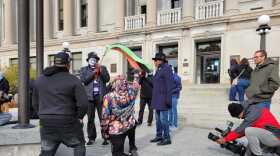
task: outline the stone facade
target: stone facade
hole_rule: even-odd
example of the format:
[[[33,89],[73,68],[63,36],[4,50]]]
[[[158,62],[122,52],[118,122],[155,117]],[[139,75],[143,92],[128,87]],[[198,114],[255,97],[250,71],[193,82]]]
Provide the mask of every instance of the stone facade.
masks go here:
[[[218,78],[212,82],[219,83],[229,83],[227,71],[231,57],[248,58],[252,57],[254,51],[259,49],[260,36],[255,32],[258,26],[257,19],[260,15],[266,14],[271,17],[270,25],[272,28],[271,32],[267,35],[267,50],[270,57],[280,57],[277,44],[280,34],[280,15],[279,2],[274,0],[241,0],[237,1],[227,0],[215,0],[209,1],[201,0],[197,1],[189,0],[159,0],[155,1],[135,0],[129,3],[123,0],[117,3],[115,0],[94,0],[87,4],[88,8],[97,8],[94,10],[88,9],[88,27],[79,27],[80,14],[76,14],[80,11],[80,0],[72,0],[63,5],[64,23],[69,23],[64,25],[64,31],[58,31],[57,26],[58,22],[53,20],[58,18],[59,11],[58,0],[45,0],[45,54],[45,66],[47,66],[51,55],[62,49],[61,43],[65,41],[71,42],[70,48],[72,52],[82,52],[82,56],[80,62],[80,66],[86,64],[86,57],[88,52],[95,51],[102,57],[106,49],[106,44],[121,43],[133,49],[140,49],[142,57],[149,63],[153,63],[151,59],[157,51],[177,50],[175,57],[171,56],[171,62],[178,66],[178,72],[182,79],[189,83],[213,83],[204,80],[207,75],[202,75],[211,67],[204,67],[200,64],[207,64],[208,57],[201,57],[198,48],[199,43],[205,43],[214,41],[218,41],[220,48],[215,54],[218,58],[211,66],[217,66]],[[6,13],[1,15],[2,19],[0,23],[8,29],[1,29],[0,68],[8,67],[11,63],[10,58],[17,58],[17,50],[15,30],[11,26],[13,22],[10,18],[3,18],[3,15],[12,16],[13,12],[0,8]],[[110,74],[114,75],[127,73],[127,62],[121,55],[115,52],[108,52],[104,57],[101,63],[107,66],[110,72],[113,65],[116,65],[117,71]],[[134,29],[133,23],[128,31],[127,28],[126,16],[137,16],[144,13],[144,21],[143,16],[134,18],[130,18],[131,22],[138,23],[138,27]],[[0,3],[5,6],[14,5],[14,1],[1,0]],[[35,43],[31,40],[31,56],[35,56]],[[198,6],[209,12],[199,12]],[[198,18],[198,13],[202,14],[203,19]],[[34,35],[34,31],[31,31],[31,35]],[[211,6],[211,9],[205,6]],[[208,54],[212,56],[213,52]]]

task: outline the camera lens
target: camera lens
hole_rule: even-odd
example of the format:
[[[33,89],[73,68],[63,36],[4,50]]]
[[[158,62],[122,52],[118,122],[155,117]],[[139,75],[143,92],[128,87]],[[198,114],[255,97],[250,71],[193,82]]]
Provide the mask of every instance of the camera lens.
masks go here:
[[[219,139],[219,137],[210,132],[208,135],[208,139],[209,139],[213,141],[215,141]]]

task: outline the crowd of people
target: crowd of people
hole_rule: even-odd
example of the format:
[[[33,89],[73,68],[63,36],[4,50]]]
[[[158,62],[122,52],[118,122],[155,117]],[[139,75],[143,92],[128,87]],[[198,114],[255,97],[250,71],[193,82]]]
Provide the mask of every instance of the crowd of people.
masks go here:
[[[222,144],[233,141],[244,136],[248,139],[248,144],[246,152],[246,156],[263,156],[264,154],[263,147],[278,147],[276,152],[280,155],[280,125],[277,119],[270,111],[272,98],[275,92],[280,87],[279,72],[278,65],[271,59],[267,57],[267,52],[263,50],[259,50],[254,53],[253,59],[256,65],[253,71],[251,67],[250,67],[247,59],[243,58],[239,64],[234,60],[231,61],[231,67],[229,70],[232,86],[230,89],[229,99],[234,102],[228,106],[228,110],[231,116],[239,119],[243,119],[242,123],[233,131],[226,136],[217,140],[217,143]],[[239,100],[236,100],[236,92],[238,92]],[[247,100],[243,97],[245,93]]]
[[[166,145],[171,144],[169,127],[175,129],[178,127],[177,102],[182,87],[180,78],[173,69],[167,62],[166,57],[163,53],[156,53],[155,57],[153,58],[156,70],[154,75],[144,70],[134,72],[134,80],[129,83],[125,76],[120,75],[111,80],[107,68],[99,63],[100,57],[94,52],[89,52],[87,60],[87,65],[81,68],[80,73],[80,79],[69,73],[71,58],[66,52],[58,52],[54,58],[54,65],[49,67],[44,70],[42,75],[33,82],[33,96],[38,97],[39,102],[34,104],[40,118],[41,150],[41,156],[54,156],[58,147],[62,143],[69,147],[74,148],[74,156],[84,156],[86,151],[85,145],[93,145],[97,137],[97,132],[95,124],[95,114],[97,110],[101,131],[100,136],[104,139],[102,146],[111,143],[113,156],[126,156],[137,151],[135,139],[137,125],[138,126],[142,125],[145,107],[148,104],[149,112],[147,126],[151,126],[153,122],[153,115],[155,110],[156,126],[156,137],[150,142],[157,142],[158,145]],[[136,98],[140,89],[140,108],[138,118],[136,120],[135,110]],[[87,143],[82,130],[83,126],[83,119],[86,114],[88,119],[87,124]],[[126,136],[129,138],[129,153],[124,153],[124,144]]]
[[[142,126],[145,107],[148,106],[148,113],[147,126],[152,126],[154,114],[155,116],[155,136],[149,141],[160,146],[171,144],[170,130],[176,130],[178,127],[178,119],[177,106],[182,88],[181,79],[172,66],[168,64],[165,54],[161,53],[156,53],[152,60],[154,61],[155,69],[154,73],[150,73],[144,70],[134,72],[134,79],[130,83],[124,75],[118,75],[112,80],[106,67],[99,63],[100,57],[94,52],[89,52],[87,59],[87,65],[81,68],[80,73],[80,79],[73,75],[69,72],[71,61],[71,57],[66,52],[58,52],[54,58],[54,65],[46,68],[41,75],[32,84],[32,96],[40,100],[37,102],[33,102],[34,110],[38,115],[40,119],[41,151],[40,156],[54,156],[58,147],[62,143],[69,147],[74,148],[74,156],[85,156],[86,152],[85,146],[94,144],[97,137],[97,131],[95,123],[95,113],[97,112],[99,121],[101,128],[102,145],[106,145],[111,144],[111,151],[113,156],[124,156],[131,155],[137,151],[136,140],[135,138],[137,126]],[[244,136],[248,139],[248,145],[247,156],[263,156],[262,145],[272,147],[280,146],[280,124],[270,111],[272,98],[280,84],[278,68],[274,61],[267,57],[267,53],[263,50],[259,50],[254,53],[255,68],[250,67],[248,59],[244,58],[239,63],[235,60],[231,60],[231,66],[229,70],[232,85],[230,89],[229,98],[232,103],[228,106],[228,110],[231,116],[240,119],[244,119],[240,126],[223,138],[218,139],[216,143],[223,144],[232,141]],[[0,73],[0,87],[1,93],[8,94],[9,88],[9,84],[4,75]],[[137,95],[140,90],[140,98],[138,118],[136,118],[135,108]],[[83,130],[85,114],[87,117],[87,139],[85,139]],[[124,145],[126,137],[128,137],[129,143],[129,153],[124,152]]]

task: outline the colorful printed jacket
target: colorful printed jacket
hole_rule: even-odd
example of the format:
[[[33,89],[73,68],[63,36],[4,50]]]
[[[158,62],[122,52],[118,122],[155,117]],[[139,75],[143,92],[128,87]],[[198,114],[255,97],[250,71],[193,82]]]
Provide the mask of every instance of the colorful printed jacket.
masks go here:
[[[120,101],[120,97],[115,94],[112,92],[109,93],[104,96],[104,100],[103,104],[102,113],[101,130],[105,138],[109,138],[109,135],[115,135],[122,134],[129,130],[131,128],[135,126],[136,122],[136,120],[134,116],[135,112],[134,108],[135,100],[137,95],[138,89],[134,89],[131,84],[131,86],[129,86],[128,91],[127,103],[121,103]]]

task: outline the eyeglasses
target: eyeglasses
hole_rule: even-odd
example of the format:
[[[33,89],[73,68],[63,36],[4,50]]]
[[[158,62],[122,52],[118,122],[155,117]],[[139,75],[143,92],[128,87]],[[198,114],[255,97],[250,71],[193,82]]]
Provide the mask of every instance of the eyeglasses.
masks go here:
[[[254,56],[253,58],[255,59],[260,58],[265,56],[263,55],[259,55],[261,56]]]

